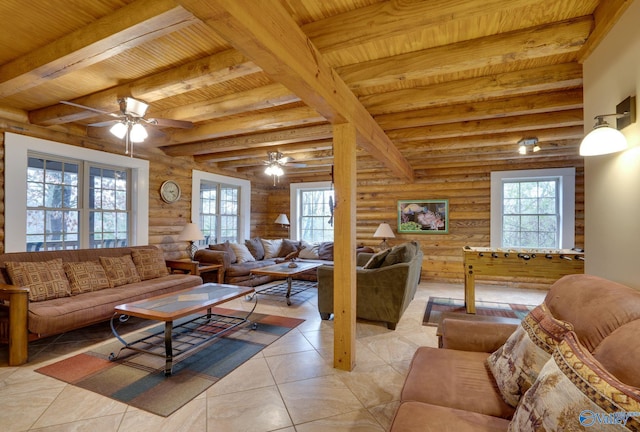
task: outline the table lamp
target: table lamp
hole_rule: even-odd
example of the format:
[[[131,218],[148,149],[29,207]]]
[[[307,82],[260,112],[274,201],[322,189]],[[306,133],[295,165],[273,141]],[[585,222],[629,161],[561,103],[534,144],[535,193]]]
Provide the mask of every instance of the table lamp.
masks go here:
[[[381,223],[378,227],[376,231],[373,236],[375,238],[381,238],[383,239],[379,246],[381,250],[389,249],[389,245],[386,240],[389,238],[396,238],[389,224],[385,223]]]
[[[195,253],[198,249],[197,245],[194,244],[195,241],[203,240],[204,237],[198,225],[194,223],[187,223],[178,237],[178,240],[183,241],[189,241],[189,245],[187,249],[188,254],[191,260],[194,260]]]

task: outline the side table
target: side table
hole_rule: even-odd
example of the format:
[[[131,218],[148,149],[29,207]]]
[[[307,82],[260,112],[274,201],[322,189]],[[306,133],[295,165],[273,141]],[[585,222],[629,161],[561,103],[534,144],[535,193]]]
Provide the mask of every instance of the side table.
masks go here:
[[[201,264],[200,262],[187,259],[181,259],[179,260],[166,260],[166,265],[173,271],[181,271],[199,276],[203,273],[212,272],[217,272],[217,283],[224,284],[224,270],[222,264],[211,264],[205,263]]]

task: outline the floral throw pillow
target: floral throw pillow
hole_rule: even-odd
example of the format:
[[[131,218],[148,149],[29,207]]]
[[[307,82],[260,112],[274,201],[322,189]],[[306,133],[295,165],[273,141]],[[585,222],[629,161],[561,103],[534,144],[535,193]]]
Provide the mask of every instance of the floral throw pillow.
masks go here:
[[[63,268],[62,258],[43,262],[6,262],[6,268],[13,285],[29,288],[29,300],[33,302],[41,301],[70,296],[71,292],[70,287]]]
[[[568,431],[589,430],[602,432],[613,431],[640,431],[640,389],[624,384],[606,370],[579,342],[575,333],[570,332],[558,344],[551,359],[546,363],[532,387],[525,393],[513,416],[508,431],[513,432]]]
[[[565,334],[573,329],[571,324],[554,318],[544,303],[531,311],[523,320],[520,325],[503,346],[489,356],[487,363],[492,374],[495,379],[502,397],[507,404],[516,407],[521,397],[534,384],[539,372],[549,359],[555,347]]]

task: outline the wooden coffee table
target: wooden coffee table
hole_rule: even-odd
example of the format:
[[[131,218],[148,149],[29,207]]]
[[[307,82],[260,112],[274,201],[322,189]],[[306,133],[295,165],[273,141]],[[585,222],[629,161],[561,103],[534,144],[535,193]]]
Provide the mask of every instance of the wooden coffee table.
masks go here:
[[[269,275],[277,278],[286,279],[287,283],[287,289],[285,294],[287,305],[291,305],[290,297],[295,294],[297,294],[309,288],[309,285],[303,289],[296,291],[292,293],[292,281],[294,276],[304,272],[321,266],[324,263],[314,262],[305,262],[295,261],[296,267],[290,267],[291,262],[285,262],[251,270],[251,275]],[[255,292],[258,294],[274,294],[269,287]]]
[[[208,283],[199,286],[130,303],[118,305],[111,319],[111,329],[116,338],[124,345],[117,354],[111,353],[109,360],[115,360],[123,350],[127,349],[163,357],[165,358],[165,376],[171,375],[174,358],[226,333],[242,324],[247,323],[257,304],[257,298],[252,309],[243,317],[230,316],[212,313],[211,308],[239,297],[245,297],[254,293],[254,288],[223,284]],[[123,322],[130,316],[165,322],[165,329],[131,342],[126,341],[115,331],[114,320],[118,317]],[[175,320],[192,316],[175,325]],[[195,315],[205,310],[205,315]]]

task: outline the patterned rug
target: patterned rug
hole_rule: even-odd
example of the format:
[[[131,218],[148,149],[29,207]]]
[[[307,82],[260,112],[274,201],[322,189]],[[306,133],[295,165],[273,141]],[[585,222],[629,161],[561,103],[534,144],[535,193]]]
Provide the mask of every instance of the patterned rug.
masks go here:
[[[172,375],[166,378],[164,374],[165,358],[126,349],[113,361],[108,359],[111,353],[117,353],[123,345],[115,338],[86,352],[35,370],[43,374],[161,416],[168,416],[193,399],[219,380],[304,321],[300,319],[253,313],[250,318],[251,323],[258,323],[254,330],[251,324],[244,324],[216,339],[203,345],[191,352],[174,358]],[[163,328],[163,324],[124,336],[126,341],[132,341]],[[246,312],[214,307],[213,313],[242,317],[246,316]]]
[[[464,300],[460,299],[437,297],[430,297],[428,301],[423,320],[423,325],[430,326],[438,326],[440,319],[441,312],[449,312],[465,314],[466,310],[464,304]],[[518,304],[480,301],[476,301],[476,315],[495,316],[522,319],[537,305],[526,305]]]

